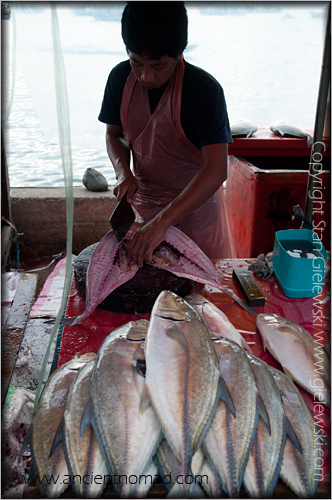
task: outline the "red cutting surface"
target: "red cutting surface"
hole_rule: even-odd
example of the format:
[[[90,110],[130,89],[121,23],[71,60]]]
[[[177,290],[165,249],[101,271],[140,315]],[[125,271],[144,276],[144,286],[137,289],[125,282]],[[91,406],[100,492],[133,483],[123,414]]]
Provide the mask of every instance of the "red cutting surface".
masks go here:
[[[286,298],[273,275],[269,280],[263,281],[255,279],[265,298],[265,306],[254,308],[259,313],[274,313],[297,323],[305,328],[314,338],[320,344],[330,343],[330,287],[325,284],[319,296],[313,298],[299,299]],[[58,366],[65,363],[74,357],[89,352],[97,352],[104,339],[116,328],[132,320],[149,319],[151,314],[136,315],[109,312],[97,308],[83,323],[70,327],[64,325],[63,330]],[[240,332],[249,344],[254,354],[275,368],[282,369],[278,362],[263,348],[262,339],[256,327],[256,318],[244,310],[227,295],[210,287],[200,287],[197,291],[207,298],[222,310],[233,324]],[[235,292],[241,297],[239,289],[232,279],[233,268],[246,268],[255,259],[233,259],[214,261],[217,273],[224,287]],[[302,395],[312,412],[316,422],[324,431],[330,441],[330,411],[324,406],[314,401],[314,397],[298,386]],[[72,280],[65,316],[69,317],[78,316],[84,311],[85,303],[79,296],[75,288],[74,280]],[[323,469],[324,481],[330,481],[330,453],[324,445],[323,450]],[[317,444],[320,437],[317,433]],[[313,461],[315,457],[313,449]]]

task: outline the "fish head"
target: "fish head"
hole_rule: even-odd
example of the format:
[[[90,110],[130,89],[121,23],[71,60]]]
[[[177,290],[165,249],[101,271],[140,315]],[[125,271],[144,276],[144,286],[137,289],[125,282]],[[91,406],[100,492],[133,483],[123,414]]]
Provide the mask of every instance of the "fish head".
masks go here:
[[[296,334],[302,327],[291,321],[276,314],[270,314],[260,313],[257,317],[256,322],[258,328],[263,335],[268,335],[270,331],[271,333],[274,332],[293,334]]]
[[[143,320],[132,321],[128,323],[128,329],[126,333],[126,338],[129,340],[133,341],[137,341],[144,340],[146,337],[148,327],[149,323],[147,320],[141,319]]]
[[[185,300],[174,293],[166,290],[163,290],[159,295],[155,303],[152,311],[152,315],[158,316],[165,319],[173,321],[190,321],[192,308],[187,304]]]

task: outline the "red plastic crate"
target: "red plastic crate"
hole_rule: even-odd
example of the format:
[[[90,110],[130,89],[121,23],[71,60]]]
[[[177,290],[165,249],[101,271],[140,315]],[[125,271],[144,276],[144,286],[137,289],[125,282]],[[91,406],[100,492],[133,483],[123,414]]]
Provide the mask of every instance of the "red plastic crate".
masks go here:
[[[273,251],[275,234],[277,230],[301,228],[301,223],[299,219],[292,220],[293,206],[299,204],[304,211],[305,205],[308,176],[308,171],[302,170],[276,169],[268,170],[269,158],[265,158],[266,164],[266,169],[256,167],[244,158],[233,156],[228,156],[228,175],[225,194],[228,211],[238,257],[256,257],[261,253],[266,254]],[[322,186],[318,194],[322,194],[321,206],[316,203],[317,208],[313,220],[314,226],[326,249],[330,250],[330,171],[320,171],[319,178],[322,182]],[[280,165],[283,166],[283,158],[280,156]]]

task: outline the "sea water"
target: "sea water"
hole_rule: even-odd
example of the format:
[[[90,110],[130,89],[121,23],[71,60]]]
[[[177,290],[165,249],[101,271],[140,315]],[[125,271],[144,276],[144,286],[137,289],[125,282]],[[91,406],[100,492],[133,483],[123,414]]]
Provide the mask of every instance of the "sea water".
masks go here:
[[[189,42],[184,54],[187,61],[208,71],[220,82],[224,90],[230,122],[241,119],[248,120],[258,127],[268,127],[273,121],[285,121],[309,130],[313,130],[322,60],[326,3],[312,2],[188,2]],[[2,21],[2,53],[4,69],[2,73],[2,123],[11,187],[64,186],[55,99],[52,38],[50,4],[39,2],[14,2],[12,19]],[[97,120],[108,75],[113,66],[127,58],[121,35],[121,14],[125,4],[121,2],[58,2],[57,7],[61,43],[66,75],[70,116],[70,130],[74,185],[82,185],[82,178],[86,168],[93,167],[100,171],[111,185],[115,180],[114,172],[106,152],[105,139],[106,126]]]

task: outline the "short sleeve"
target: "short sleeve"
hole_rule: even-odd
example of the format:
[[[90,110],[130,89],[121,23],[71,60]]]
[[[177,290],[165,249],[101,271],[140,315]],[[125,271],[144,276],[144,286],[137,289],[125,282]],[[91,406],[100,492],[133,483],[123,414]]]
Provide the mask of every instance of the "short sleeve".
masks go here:
[[[197,126],[197,133],[199,140],[199,144],[201,148],[210,144],[225,143],[232,143],[232,138],[229,123],[226,104],[222,87],[218,84],[213,90],[211,90],[199,101],[199,105],[197,109],[197,118],[196,122]]]
[[[98,116],[98,120],[104,123],[112,125],[121,126],[120,113],[121,104],[124,86],[131,70],[129,61],[124,61],[113,68],[109,75],[105,88],[100,112]]]

